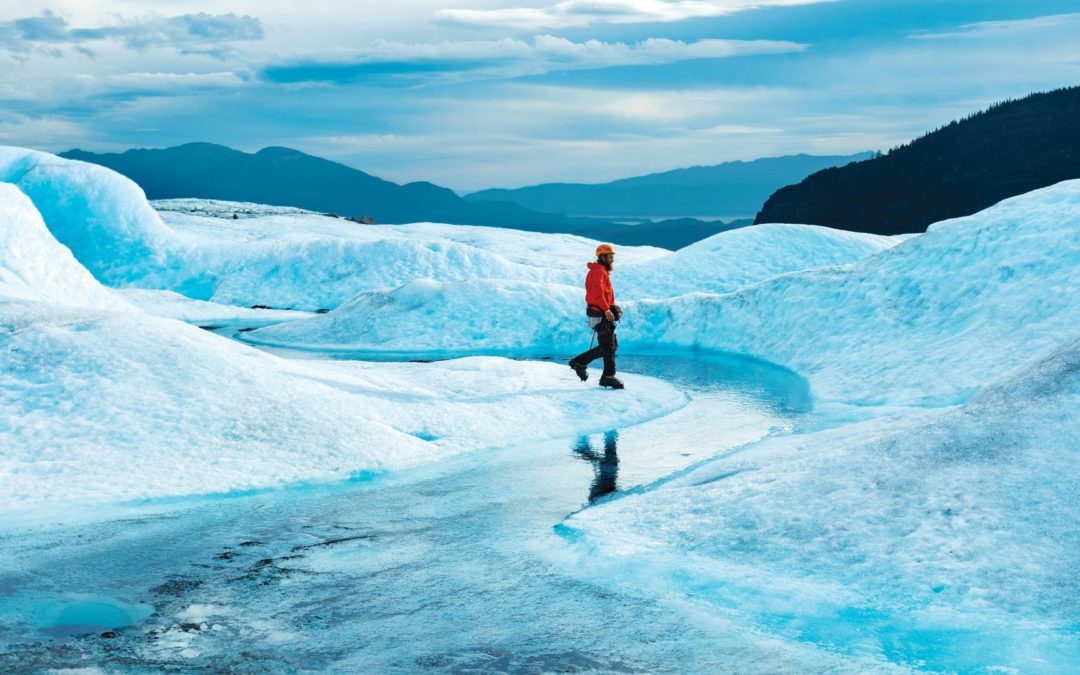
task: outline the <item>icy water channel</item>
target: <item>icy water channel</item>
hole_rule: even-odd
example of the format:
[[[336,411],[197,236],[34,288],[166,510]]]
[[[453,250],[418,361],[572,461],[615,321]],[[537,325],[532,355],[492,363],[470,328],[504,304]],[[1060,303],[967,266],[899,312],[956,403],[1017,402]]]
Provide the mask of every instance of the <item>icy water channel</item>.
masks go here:
[[[678,412],[647,423],[585,437],[522,445],[459,457],[436,465],[334,485],[310,486],[220,497],[109,507],[77,524],[44,527],[0,523],[0,672],[36,672],[56,668],[98,667],[106,672],[464,672],[789,672],[806,670],[806,647],[772,638],[697,611],[687,602],[623,583],[617,575],[599,578],[587,571],[589,555],[561,536],[557,526],[567,516],[600,500],[610,499],[761,436],[789,431],[810,404],[806,381],[783,369],[734,357],[653,355],[621,357],[620,369],[665,378],[692,394],[692,403]],[[865,672],[867,667],[835,658],[818,663],[836,671]]]

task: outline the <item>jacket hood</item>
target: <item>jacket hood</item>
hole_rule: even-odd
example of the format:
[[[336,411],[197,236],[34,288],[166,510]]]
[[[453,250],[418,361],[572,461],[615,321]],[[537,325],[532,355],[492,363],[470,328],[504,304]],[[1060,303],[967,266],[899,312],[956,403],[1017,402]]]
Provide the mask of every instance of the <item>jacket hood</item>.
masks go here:
[[[599,263],[593,262],[587,262],[587,266],[590,270],[595,269],[602,269],[605,271],[607,271],[605,267]]]

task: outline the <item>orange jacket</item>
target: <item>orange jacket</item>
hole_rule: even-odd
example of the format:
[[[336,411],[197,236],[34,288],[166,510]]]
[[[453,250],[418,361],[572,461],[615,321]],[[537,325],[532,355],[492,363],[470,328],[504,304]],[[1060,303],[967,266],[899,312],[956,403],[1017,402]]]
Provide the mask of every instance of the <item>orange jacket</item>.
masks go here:
[[[613,289],[608,271],[600,264],[593,262],[587,263],[589,270],[585,280],[585,299],[588,306],[602,312],[607,311],[614,303],[615,299]]]

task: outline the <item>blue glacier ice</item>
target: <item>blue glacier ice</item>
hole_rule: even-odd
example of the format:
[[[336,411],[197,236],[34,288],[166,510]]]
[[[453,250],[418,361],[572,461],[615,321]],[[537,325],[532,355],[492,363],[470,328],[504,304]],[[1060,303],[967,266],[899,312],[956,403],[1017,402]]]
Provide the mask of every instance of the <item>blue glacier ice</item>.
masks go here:
[[[92,668],[125,671],[220,668],[266,672],[520,671],[653,672],[1071,672],[1080,658],[1080,526],[1080,181],[1066,181],[906,237],[873,237],[796,224],[774,224],[725,232],[674,253],[645,248],[621,249],[613,279],[626,315],[620,330],[628,390],[609,393],[579,382],[557,358],[585,348],[580,279],[595,243],[576,237],[428,223],[367,227],[295,210],[192,200],[152,208],[135,185],[107,170],[15,147],[0,150],[0,653],[8,669]],[[193,326],[211,324],[232,339]]]
[[[61,245],[31,199],[13,184],[0,183],[0,216],[4,217],[0,254],[0,391],[0,490],[4,509],[32,510],[58,505],[242,490],[321,480],[341,480],[358,472],[399,469],[461,453],[502,446],[524,436],[537,439],[564,433],[592,433],[613,423],[629,424],[669,413],[685,405],[687,399],[668,384],[643,376],[632,393],[618,399],[594,397],[555,364],[486,357],[436,364],[320,363],[284,360],[173,319],[177,311],[206,315],[214,309],[161,294],[147,302],[144,289],[125,295],[105,287],[76,260],[80,237],[91,242],[108,226],[120,242],[147,222],[161,224],[131,183],[110,173],[102,183],[93,182],[102,169],[33,153],[36,169],[22,175],[20,186],[31,176],[53,176],[55,191],[47,201],[54,210],[64,203],[83,209],[93,202],[113,205],[103,212],[90,211],[84,218],[92,235],[71,235],[80,210],[65,214],[63,228],[74,248]],[[124,296],[139,304],[168,308],[164,318],[136,309]],[[213,236],[200,240],[212,253],[221,243]],[[217,313],[244,317],[239,307]],[[137,237],[128,243],[141,251]]]

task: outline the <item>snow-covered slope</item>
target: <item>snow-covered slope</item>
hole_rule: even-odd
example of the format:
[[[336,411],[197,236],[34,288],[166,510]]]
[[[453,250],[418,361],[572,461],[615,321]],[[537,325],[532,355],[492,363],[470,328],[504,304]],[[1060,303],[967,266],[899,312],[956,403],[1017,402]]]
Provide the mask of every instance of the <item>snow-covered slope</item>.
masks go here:
[[[580,287],[584,262],[590,259],[596,242],[569,235],[552,235],[494,228],[423,223],[401,226],[363,225],[288,208],[189,199],[164,201],[160,215],[147,204],[143,192],[131,181],[103,167],[18,148],[0,147],[0,180],[15,183],[32,198],[52,232],[100,280],[110,286],[176,291],[194,299],[236,305],[307,309],[333,308],[363,292],[394,289],[424,277],[444,282],[495,279]],[[694,290],[726,290],[779,273],[855,260],[890,244],[890,240],[803,226],[770,226],[791,231],[780,236],[758,228],[745,228],[727,237],[715,237],[673,254],[650,247],[619,247],[619,262],[630,297],[667,297]]]
[[[0,182],[14,183],[30,198],[55,238],[70,249],[78,261],[105,285],[118,286],[163,269],[172,263],[167,256],[167,249],[173,242],[172,233],[162,224],[155,211],[148,205],[141,189],[126,177],[99,166],[66,160],[46,153],[0,146]]]
[[[579,262],[565,283],[541,283],[490,279],[443,282],[420,280],[392,289],[363,293],[329,314],[288,325],[267,327],[247,336],[254,343],[325,349],[385,350],[436,353],[486,353],[502,351],[524,354],[580,351],[591,335],[584,317],[582,283],[586,269]],[[899,239],[836,231],[812,226],[772,225],[723,232],[679,251],[647,261],[635,260],[635,249],[625,262],[620,249],[619,263],[613,275],[618,301],[632,314],[636,305],[634,298],[675,296],[698,291],[732,291],[783,273],[850,262],[895,246]],[[529,254],[513,248],[517,233],[509,230],[496,234],[481,228],[463,228],[452,235],[458,242],[477,230],[470,243],[482,236],[484,244],[524,261]],[[576,241],[551,248],[535,258],[565,261],[578,259],[585,247]],[[443,226],[416,225],[414,232],[426,231],[430,237],[444,233]],[[640,341],[631,323],[623,333],[624,342]]]
[[[1076,663],[1080,653],[1074,626],[1080,610],[1074,588],[1080,551],[1080,432],[1080,339],[1073,339],[1014,368],[961,407],[895,415],[811,434],[776,438],[720,458],[647,491],[574,515],[564,527],[583,541],[613,556],[597,563],[596,574],[631,575],[642,585],[666,585],[670,592],[749,619],[752,624],[802,640],[828,644],[859,643],[864,652],[936,670],[963,672],[999,664],[1025,672],[1058,672],[1056,664]]]
[[[12,184],[0,183],[0,298],[12,298],[86,307],[121,310],[127,308],[126,304],[103,287],[74,258],[70,250],[59,244],[51,234],[30,199]]]
[[[626,397],[602,397],[567,376],[563,366],[491,358],[439,364],[359,364],[284,360],[176,321],[135,313],[122,314],[16,301],[0,302],[0,392],[0,508],[29,507],[42,502],[98,501],[222,491],[303,481],[341,479],[361,470],[398,469],[461,452],[505,445],[522,435],[541,438],[632,423],[669,412],[683,405],[686,399],[666,383],[640,377]],[[470,403],[478,391],[485,392],[484,403]]]
[[[446,280],[493,278],[565,283],[577,275],[570,272],[596,243],[578,237],[432,224],[397,227],[363,225],[318,215],[293,213],[285,209],[268,210],[271,215],[239,219],[191,215],[192,200],[167,205],[178,210],[157,214],[135,183],[103,167],[18,148],[0,147],[0,182],[12,182],[29,195],[55,237],[74,252],[76,258],[106,285],[177,291],[194,299],[230,304],[309,309],[332,308],[363,291],[398,287],[419,277]],[[626,249],[627,260],[649,260],[668,253],[657,248]],[[207,212],[223,215],[221,202],[215,202]],[[249,205],[237,205],[237,212],[250,211]]]
[[[32,508],[45,503],[91,502],[232,490],[310,480],[342,479],[360,471],[401,468],[462,452],[505,445],[522,436],[538,438],[604,430],[612,424],[630,424],[667,413],[684,405],[687,399],[668,384],[644,377],[635,378],[633,390],[614,397],[597,396],[568,375],[565,366],[484,357],[442,364],[367,364],[284,360],[171,319],[149,316],[101,285],[51,234],[31,200],[12,184],[0,183],[0,491],[0,510]],[[91,205],[115,183],[95,184],[92,173],[71,175],[61,172],[63,180],[51,177],[58,193],[44,191],[43,204],[64,215],[64,203],[93,227],[74,241],[92,258],[130,244],[121,257],[143,249],[136,241],[95,242],[125,217],[113,195],[104,201],[118,208],[97,213]],[[167,313],[213,317],[215,308],[138,291],[130,292],[139,304],[170,306]],[[45,163],[30,171],[42,182],[19,181],[41,191],[53,169]],[[103,272],[120,270],[101,258]]]
[[[783,275],[726,295],[689,295],[665,301],[638,303],[626,318],[626,333],[641,343],[699,347],[748,353],[789,367],[810,378],[817,397],[869,404],[888,403],[931,405],[959,403],[1026,356],[1062,343],[1080,331],[1080,181],[1068,181],[1003,202],[975,215],[935,224],[927,233],[848,266]]]
[[[271,325],[303,318],[314,317],[315,313],[291,310],[257,309],[227,305],[191,299],[172,291],[125,288],[112,291],[128,302],[155,316],[175,319],[200,326],[213,325],[218,323],[241,322],[246,326]]]
[[[1080,660],[1076,583],[1080,533],[1080,181],[1069,181],[1007,201],[902,242],[791,224],[743,228],[670,254],[652,249],[621,249],[614,281],[627,314],[621,332],[624,347],[720,349],[750,354],[789,366],[810,379],[819,407],[799,433],[754,442],[669,479],[575,514],[560,530],[600,555],[585,557],[578,572],[630,585],[707,616],[725,615],[770,634],[918,668],[946,671],[1063,672]],[[433,364],[285,360],[134,307],[191,321],[251,314],[198,301],[336,308],[333,312],[250,333],[257,341],[314,348],[473,353],[575,352],[588,342],[579,283],[594,243],[578,238],[432,224],[373,228],[311,214],[246,206],[245,219],[224,218],[230,206],[185,203],[159,217],[133,184],[106,170],[27,151],[0,148],[0,182],[0,510],[231,490],[346,477],[534,439],[602,431],[665,415],[686,403],[686,396],[654,378],[627,376],[627,391],[601,393],[576,381],[564,365],[480,356]],[[115,293],[98,282],[140,288]]]
[[[211,219],[167,212],[164,217],[174,230],[185,233],[199,243],[184,255],[189,281],[173,289],[197,299],[211,299],[218,303],[312,309],[333,308],[364,291],[396,288],[420,277],[452,282],[484,277],[560,283],[570,278],[566,263],[560,269],[538,254],[529,265],[511,260],[501,254],[499,240],[507,234],[494,228],[464,228],[460,226],[429,224],[416,230],[408,226],[367,226],[320,216],[273,216],[236,220]],[[568,236],[527,233],[515,233],[540,251],[550,245],[546,240],[557,239],[564,248],[590,249],[595,244]],[[485,230],[493,236],[465,244],[454,239],[471,230]]]
[[[936,225],[930,232],[895,246],[896,241],[811,227],[778,225],[725,232],[674,254],[651,249],[621,249],[615,281],[627,313],[621,333],[624,347],[704,347],[746,353],[787,365],[808,376],[819,400],[908,405],[962,403],[1024,354],[1056,347],[1075,336],[1080,304],[1076,274],[1080,252],[1080,182],[1073,181],[1010,200],[974,216]],[[315,215],[277,212],[238,219],[170,212],[160,218],[133,184],[103,168],[11,148],[0,150],[0,177],[16,182],[34,201],[32,207],[15,187],[3,186],[5,217],[24,224],[3,232],[9,245],[0,255],[5,296],[101,309],[129,307],[94,282],[47,233],[33,211],[41,208],[50,231],[61,236],[100,279],[237,303],[294,306],[342,306],[330,313],[248,334],[260,342],[306,347],[462,353],[577,352],[589,342],[581,310],[580,278],[594,243],[576,237],[432,224],[393,227],[365,226]],[[177,362],[231,358],[213,337],[184,330],[171,337],[191,347]],[[66,322],[13,303],[6,312],[5,324],[35,326],[21,340]],[[289,391],[279,362],[229,343],[261,372],[258,385]],[[127,317],[132,344],[147,346],[163,338],[174,324]],[[220,313],[208,305],[180,308],[176,298],[135,292],[140,304],[176,306],[165,314],[199,318]],[[636,300],[625,288],[658,297],[695,287],[736,291],[723,294],[696,292],[660,300]],[[66,346],[78,353],[96,332],[74,332]],[[175,375],[162,366],[147,386],[167,387]],[[114,326],[121,319],[74,319],[75,326]],[[45,390],[27,389],[28,405],[48,405]],[[157,364],[159,356],[133,352],[124,356]],[[239,391],[223,383],[219,390],[239,399]],[[551,377],[568,375],[552,364]],[[96,357],[107,361],[104,341]],[[115,345],[126,344],[116,330]]]
[[[817,399],[861,404],[946,405],[963,402],[1020,356],[1053,346],[1076,334],[1080,309],[1080,181],[1072,181],[1009,200],[978,214],[936,225],[927,233],[894,246],[895,241],[812,228],[792,226],[754,227],[721,234],[683,251],[643,264],[620,266],[613,275],[618,299],[626,311],[620,334],[624,349],[663,347],[714,349],[749,354],[790,367],[809,378]],[[442,284],[416,283],[398,290],[364,294],[327,315],[250,333],[254,341],[315,347],[463,353],[502,350],[526,353],[579,352],[590,339],[577,300],[581,291],[571,285],[474,282]],[[696,292],[662,300],[637,300],[623,290],[626,278],[641,286],[672,289],[678,284],[739,288],[726,294]],[[834,259],[857,259],[849,264],[786,273],[771,257],[786,258],[788,267],[814,266],[835,249]],[[717,252],[719,272],[708,264],[708,250]],[[821,254],[793,253],[821,249]]]
[[[246,335],[245,339],[257,344],[313,349],[422,353],[432,355],[495,353],[512,353],[518,356],[548,354],[579,343],[582,347],[589,341],[591,332],[581,311],[570,313],[581,305],[582,291],[566,285],[497,280],[476,280],[451,283],[420,279],[389,291],[373,291],[361,294],[328,314],[260,329]]]
[[[655,299],[672,297],[694,292],[727,293],[784,273],[849,263],[890,248],[900,242],[901,238],[856,233],[809,225],[768,224],[760,226],[744,227],[714,235],[646,265],[635,265],[618,271],[618,291],[623,297],[637,299]]]

